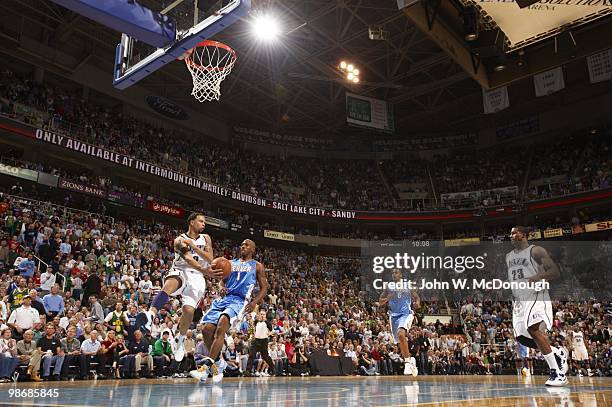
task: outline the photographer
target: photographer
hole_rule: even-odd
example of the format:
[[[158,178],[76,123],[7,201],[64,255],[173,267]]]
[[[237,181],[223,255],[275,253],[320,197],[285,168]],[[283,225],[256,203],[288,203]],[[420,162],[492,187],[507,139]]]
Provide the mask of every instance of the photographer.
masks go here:
[[[309,364],[308,366],[309,359],[306,357],[304,348],[302,344],[297,344],[295,350],[290,362],[289,369],[291,376],[305,376],[309,375]]]

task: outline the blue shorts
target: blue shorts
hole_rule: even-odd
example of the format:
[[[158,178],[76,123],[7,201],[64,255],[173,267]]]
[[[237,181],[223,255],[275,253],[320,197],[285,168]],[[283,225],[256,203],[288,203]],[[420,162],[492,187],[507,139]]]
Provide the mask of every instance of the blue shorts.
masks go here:
[[[529,349],[528,347],[523,345],[520,343],[518,343],[518,358],[520,359],[524,359],[528,358],[529,354]]]
[[[404,328],[407,334],[410,329],[415,315],[411,314],[407,314],[395,316],[390,316],[391,330],[392,335],[395,343],[398,343],[399,339],[398,333],[400,328]]]
[[[244,314],[244,310],[249,301],[250,300],[237,296],[227,295],[224,297],[215,299],[212,303],[210,308],[203,316],[202,323],[209,323],[217,325],[220,318],[223,314],[227,315],[230,320],[230,324],[232,327],[240,321],[242,320]]]

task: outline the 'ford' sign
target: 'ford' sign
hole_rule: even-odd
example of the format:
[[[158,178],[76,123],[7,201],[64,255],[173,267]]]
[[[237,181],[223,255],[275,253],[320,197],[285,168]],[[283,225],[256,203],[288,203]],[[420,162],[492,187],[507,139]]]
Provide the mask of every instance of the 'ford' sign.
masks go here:
[[[161,114],[169,118],[177,120],[185,120],[189,119],[189,115],[183,108],[171,101],[162,97],[158,96],[150,95],[145,98],[146,102],[152,109]]]

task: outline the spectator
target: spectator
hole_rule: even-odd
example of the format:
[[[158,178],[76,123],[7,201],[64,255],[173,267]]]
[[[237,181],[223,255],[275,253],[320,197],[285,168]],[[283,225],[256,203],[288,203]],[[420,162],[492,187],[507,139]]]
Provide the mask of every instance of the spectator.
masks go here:
[[[40,323],[40,316],[37,310],[31,307],[31,298],[27,296],[23,298],[23,304],[11,313],[7,324],[15,331],[15,337],[21,338],[24,331],[31,329],[37,324]]]
[[[37,344],[33,339],[33,333],[30,329],[23,333],[23,339],[17,342],[17,347],[20,363],[28,363],[27,373],[34,382],[42,381],[39,375],[41,360],[41,354],[37,348]]]
[[[130,324],[126,314],[123,310],[123,303],[118,301],[115,305],[115,310],[107,315],[104,319],[106,328],[122,334],[127,335],[126,327]]]
[[[85,256],[84,260],[86,265],[90,270],[93,269],[97,262],[97,257],[94,251],[89,251],[87,255]]]
[[[10,292],[9,298],[10,306],[11,310],[14,310],[19,307],[22,303],[24,298],[28,296],[29,292],[26,279],[22,277],[19,277],[18,280],[19,285]]]
[[[227,372],[226,376],[230,377],[234,377],[238,375],[241,371],[239,363],[239,355],[236,350],[234,342],[233,342],[228,345],[224,355],[224,359],[227,363],[226,372]]]
[[[145,274],[143,279],[139,283],[139,290],[143,297],[143,301],[145,304],[149,304],[151,296],[151,291],[153,287],[153,285],[148,274]]]
[[[199,333],[196,337],[196,345],[194,357],[196,364],[197,365],[202,364],[201,363],[204,359],[204,358],[209,356],[209,351],[205,344],[203,340],[203,335]]]
[[[81,343],[76,337],[76,327],[70,325],[66,330],[66,337],[60,340],[60,346],[63,351],[65,355],[62,372],[62,377],[66,376],[69,366],[80,366]]]
[[[46,314],[49,319],[53,319],[58,315],[63,313],[65,306],[64,302],[64,298],[59,294],[59,288],[57,284],[56,284],[51,287],[51,292],[43,297],[43,304],[45,308]]]
[[[194,357],[195,351],[196,343],[194,339],[192,330],[187,330],[186,337],[184,343],[185,352],[185,356],[183,360],[180,364],[179,371],[189,371],[194,370],[196,366]]]
[[[128,346],[129,352],[128,356],[134,357],[131,367],[134,369],[130,369],[130,364],[124,364],[124,370],[128,375],[128,377],[135,375],[135,377],[144,377],[140,374],[143,362],[147,367],[148,377],[152,377],[154,362],[153,358],[149,351],[150,345],[143,337],[143,333],[139,330],[134,331],[134,340],[128,343],[127,348]]]
[[[119,365],[120,361],[123,357],[128,355],[129,351],[125,344],[123,335],[119,334],[116,338],[116,342],[114,348],[113,347],[112,364],[113,376],[117,379],[122,378],[119,370]],[[108,334],[114,333],[113,331],[109,331]]]
[[[41,272],[46,271],[46,267],[45,263],[48,265],[52,260],[55,254],[53,247],[49,243],[49,239],[45,234],[42,244],[38,248],[38,255],[42,261],[39,266]]]
[[[97,363],[97,367],[95,371],[102,374],[105,372],[106,368],[105,364],[104,351],[100,342],[98,339],[98,333],[96,330],[92,330],[89,337],[82,342],[80,352],[80,379],[83,380],[87,379],[90,374],[91,368],[91,363],[93,362]]]
[[[105,321],[104,312],[102,306],[95,295],[92,295],[89,297],[89,301],[91,309],[90,311],[91,315],[91,321],[94,323],[100,323]]]
[[[59,250],[62,255],[68,256],[71,254],[72,248],[70,244],[67,239],[63,239],[59,247]]]
[[[32,278],[34,274],[36,268],[36,264],[34,261],[33,255],[32,254],[28,254],[27,258],[22,260],[19,265],[18,268],[21,277],[28,279]]]
[[[0,242],[0,270],[4,270],[8,269],[8,265],[10,264],[10,249],[9,249],[7,240],[3,239]],[[5,223],[6,225],[6,221],[5,219]]]
[[[57,338],[55,326],[51,323],[46,323],[45,334],[41,339],[37,341],[37,347],[42,356],[43,373],[42,378],[44,380],[59,380],[65,356],[64,352],[61,348],[59,339]],[[52,364],[54,365],[53,376],[50,376]]]
[[[46,313],[44,305],[42,300],[38,297],[38,293],[36,289],[31,289],[29,292],[29,296],[31,300],[31,304],[32,308],[34,308],[38,311],[39,315],[45,315]]]
[[[163,377],[167,375],[166,369],[171,373],[176,369],[176,362],[173,357],[173,353],[171,345],[169,341],[170,331],[165,329],[162,333],[162,337],[155,342],[152,354],[157,370],[157,375]]]
[[[3,299],[6,298],[6,294],[5,296],[6,290],[4,289],[0,289],[0,317],[3,321],[7,321],[9,309],[7,305]]]
[[[127,322],[124,329],[127,333],[127,337],[128,341],[135,340],[133,335],[136,329],[142,329],[136,324],[138,315],[137,311],[137,307],[133,303],[128,306],[128,313],[126,314]],[[146,320],[145,323],[146,325]]]
[[[95,295],[99,297],[102,287],[102,283],[100,278],[94,269],[91,274],[89,274],[83,286],[83,290],[84,306],[88,306],[88,303],[84,300],[88,300],[91,295]]]
[[[52,267],[49,267],[41,276],[40,296],[44,296],[49,293],[56,282],[56,276]]]
[[[0,383],[10,382],[14,372],[20,361],[15,340],[11,338],[11,332],[10,328],[5,328],[1,331],[0,348]]]
[[[70,277],[70,279],[72,290],[72,297],[78,300],[82,299],[81,298],[82,289],[83,285],[83,282],[79,274]]]
[[[274,370],[277,376],[285,376],[288,371],[288,362],[284,344],[278,342],[277,347],[277,363]]]
[[[427,336],[427,332],[424,330],[421,335],[417,340],[416,343],[418,349],[419,359],[419,370],[423,375],[427,375],[428,369],[428,353],[431,346],[430,342]]]

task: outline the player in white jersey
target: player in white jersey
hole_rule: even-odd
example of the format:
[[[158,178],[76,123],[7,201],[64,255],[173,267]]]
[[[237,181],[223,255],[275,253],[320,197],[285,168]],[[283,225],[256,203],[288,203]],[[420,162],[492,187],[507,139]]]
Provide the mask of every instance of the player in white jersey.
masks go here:
[[[582,368],[586,365],[587,372],[591,371],[590,370],[588,364],[589,358],[588,354],[587,345],[583,333],[578,326],[574,326],[570,332],[572,353],[571,357],[574,362],[579,377],[582,377]]]
[[[222,270],[214,270],[209,267],[213,257],[212,241],[209,235],[202,233],[205,227],[205,216],[201,213],[192,213],[188,219],[188,231],[174,240],[174,248],[175,258],[170,270],[165,277],[163,287],[153,300],[148,314],[152,320],[159,310],[167,303],[171,296],[182,296],[182,314],[179,322],[178,333],[174,338],[173,349],[174,357],[177,362],[181,362],[185,354],[183,344],[188,329],[193,320],[195,309],[200,299],[204,296],[206,287],[205,276],[217,279],[222,279]]]
[[[565,350],[552,347],[543,328],[552,329],[553,319],[552,306],[549,295],[547,290],[513,290],[514,299],[513,304],[513,325],[515,337],[518,342],[528,347],[540,350],[550,369],[550,376],[546,383],[547,386],[562,386],[566,384],[567,360]],[[549,254],[543,247],[528,244],[528,229],[519,225],[511,229],[511,239],[514,249],[506,255],[506,262],[510,282],[539,282],[543,280],[550,281],[558,278],[560,274],[558,266],[554,263]]]

